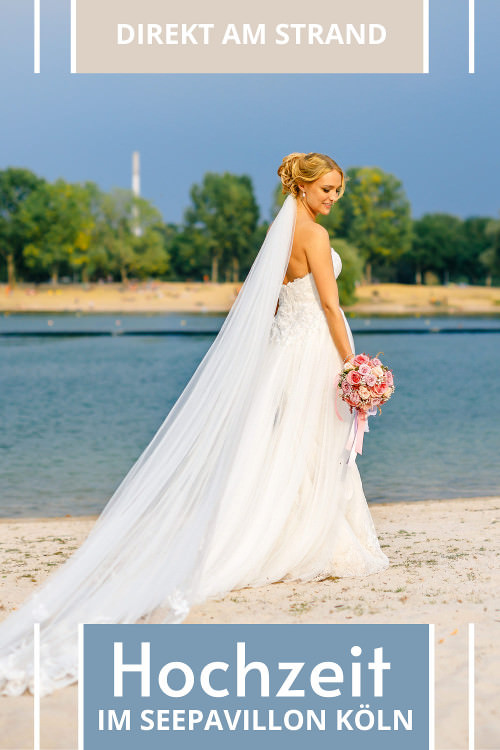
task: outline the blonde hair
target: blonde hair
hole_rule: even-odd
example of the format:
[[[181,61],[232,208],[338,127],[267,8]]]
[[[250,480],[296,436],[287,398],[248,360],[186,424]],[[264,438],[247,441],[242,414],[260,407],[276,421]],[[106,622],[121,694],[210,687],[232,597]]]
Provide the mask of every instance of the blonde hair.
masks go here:
[[[341,197],[345,191],[346,176],[341,167],[332,159],[328,156],[320,153],[312,152],[307,154],[303,153],[292,153],[285,157],[277,171],[282,183],[282,193],[291,193],[294,197],[298,197],[300,190],[298,183],[311,183],[319,179],[322,175],[332,171],[337,171],[341,175],[342,181],[339,191]]]

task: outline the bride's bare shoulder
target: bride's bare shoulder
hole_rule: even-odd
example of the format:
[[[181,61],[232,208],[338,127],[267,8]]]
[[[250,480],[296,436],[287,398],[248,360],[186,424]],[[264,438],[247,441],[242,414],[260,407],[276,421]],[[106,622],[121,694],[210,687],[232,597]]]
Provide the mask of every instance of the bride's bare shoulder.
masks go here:
[[[328,231],[323,226],[311,221],[298,223],[295,230],[295,242],[307,249],[311,250],[319,246],[323,248],[325,241],[329,247],[329,238]]]

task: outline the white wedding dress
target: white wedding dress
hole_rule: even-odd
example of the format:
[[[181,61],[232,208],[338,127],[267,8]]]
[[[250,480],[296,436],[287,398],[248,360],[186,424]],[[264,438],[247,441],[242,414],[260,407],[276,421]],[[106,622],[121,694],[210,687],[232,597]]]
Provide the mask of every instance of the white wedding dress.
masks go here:
[[[348,407],[336,399],[336,385],[342,362],[333,344],[312,273],[282,286],[279,296],[279,307],[270,332],[268,354],[261,371],[254,403],[254,414],[250,413],[238,450],[227,491],[221,504],[213,541],[205,565],[206,591],[209,595],[248,585],[257,586],[285,579],[309,580],[335,576],[360,576],[379,571],[388,565],[387,558],[381,551],[368,508],[356,464],[347,467],[347,445],[353,423]],[[336,278],[341,270],[341,257],[332,248],[332,258]],[[343,316],[353,350],[354,344],[348,323]]]
[[[43,695],[74,681],[77,676],[77,623],[181,622],[193,604],[242,586],[258,586],[281,580],[316,580],[331,576],[362,576],[382,570],[389,564],[379,545],[356,465],[348,465],[346,445],[353,429],[353,417],[335,393],[341,361],[332,340],[312,274],[282,286],[293,237],[296,207],[294,198],[287,198],[219,335],[163,425],[115,492],[85,543],[21,608],[0,625],[0,692],[13,696],[33,687],[33,622],[41,622],[41,690]],[[341,257],[331,250],[336,277],[341,271]],[[343,316],[353,350],[352,334]]]

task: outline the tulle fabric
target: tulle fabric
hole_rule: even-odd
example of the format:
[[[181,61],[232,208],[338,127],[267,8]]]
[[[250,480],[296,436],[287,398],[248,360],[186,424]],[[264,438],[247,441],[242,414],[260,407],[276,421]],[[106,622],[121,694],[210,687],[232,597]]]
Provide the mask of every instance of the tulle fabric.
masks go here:
[[[182,622],[192,604],[239,587],[286,579],[310,580],[331,575],[363,575],[383,569],[388,561],[380,550],[356,466],[347,466],[346,441],[354,424],[345,404],[335,401],[335,383],[341,363],[331,339],[312,275],[282,287],[294,233],[296,201],[287,197],[217,338],[156,435],[116,490],[86,541],[70,560],[41,587],[22,608],[0,625],[0,690],[12,696],[33,688],[33,622],[41,622],[41,689],[43,695],[74,681],[77,675],[77,623]],[[333,254],[336,275],[340,272],[340,258]]]

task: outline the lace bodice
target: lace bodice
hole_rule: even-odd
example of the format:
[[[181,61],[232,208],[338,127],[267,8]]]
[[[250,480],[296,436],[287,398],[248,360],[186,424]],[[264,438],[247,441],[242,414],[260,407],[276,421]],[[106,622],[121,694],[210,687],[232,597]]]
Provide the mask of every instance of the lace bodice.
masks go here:
[[[293,339],[294,341],[322,326],[327,326],[318,291],[312,273],[310,273],[291,282],[282,285],[279,295],[279,306],[271,330],[271,340],[284,343]],[[335,277],[338,278],[342,268],[342,262],[338,253],[332,247],[331,250]]]

